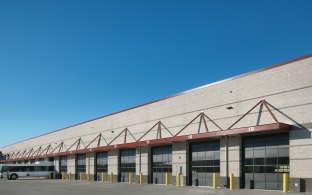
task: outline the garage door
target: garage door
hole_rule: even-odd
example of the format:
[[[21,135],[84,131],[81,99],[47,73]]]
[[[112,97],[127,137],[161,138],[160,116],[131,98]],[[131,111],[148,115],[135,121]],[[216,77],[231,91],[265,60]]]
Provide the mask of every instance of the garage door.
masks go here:
[[[136,149],[126,149],[120,151],[120,182],[128,182],[129,180],[129,173],[132,173],[133,177],[135,176],[136,170]]]
[[[102,181],[102,177],[104,173],[104,180],[106,181],[108,179],[107,172],[108,167],[107,152],[98,152],[100,153],[96,153],[96,168],[95,177],[97,181]]]
[[[171,145],[169,146],[161,146],[153,147],[152,150],[152,182],[155,184],[165,184],[165,176],[167,172],[169,176],[169,179],[172,175],[172,147]]]
[[[191,159],[190,167],[191,175],[191,185],[196,186],[212,186],[212,177],[213,173],[217,173],[219,176],[220,170],[220,144],[219,140],[217,141],[211,141],[195,143],[191,143],[190,147]]]
[[[79,174],[82,173],[82,176],[83,178],[86,172],[86,154],[77,154],[76,159],[76,179],[78,179],[79,180],[81,175]]]
[[[285,134],[281,134],[267,135],[247,137],[244,138],[244,170],[244,180],[245,188],[266,189],[278,190],[282,189],[282,177],[283,173],[289,173],[289,134],[287,133]]]

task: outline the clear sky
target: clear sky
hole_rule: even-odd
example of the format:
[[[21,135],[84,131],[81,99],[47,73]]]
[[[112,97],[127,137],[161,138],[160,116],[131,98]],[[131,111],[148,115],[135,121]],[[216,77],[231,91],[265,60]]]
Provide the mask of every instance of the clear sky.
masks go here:
[[[97,117],[206,84],[297,57],[312,53],[312,0],[268,0],[250,1],[176,0],[126,0],[122,1],[116,0],[26,0],[0,0],[0,147],[5,145]]]

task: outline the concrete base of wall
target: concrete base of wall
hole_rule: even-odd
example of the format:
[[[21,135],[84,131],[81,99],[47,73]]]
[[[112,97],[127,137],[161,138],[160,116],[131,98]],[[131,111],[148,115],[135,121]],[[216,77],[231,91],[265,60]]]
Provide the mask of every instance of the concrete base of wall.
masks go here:
[[[65,177],[67,178],[65,179],[71,180],[75,180],[75,174],[69,173],[67,173]]]
[[[55,173],[55,178],[53,179],[61,179],[61,174],[57,173]]]
[[[175,185],[176,183],[176,176],[169,176],[169,184],[171,185]],[[148,178],[149,178],[149,182],[147,183],[151,184],[154,184],[153,181],[152,177],[149,175]]]
[[[83,173],[81,176],[78,172],[78,174],[75,174],[75,178],[76,180],[80,180],[87,181],[88,179],[88,174],[87,173]],[[94,174],[90,174],[89,177],[89,181],[94,181]],[[82,176],[82,178],[79,177]]]
[[[90,174],[90,181],[95,181],[95,175],[94,174]]]
[[[312,192],[312,178],[290,178],[289,181],[289,191],[294,192]],[[217,179],[217,186],[221,188],[229,188],[229,186],[227,186],[227,181],[225,177],[220,177],[218,178]],[[234,189],[238,189],[241,188],[240,185],[240,178],[235,176],[234,181]],[[169,184],[172,185],[176,185],[176,177],[172,175],[169,179]],[[186,176],[183,176],[181,183],[181,186],[188,186],[187,182],[188,180]],[[134,175],[133,178],[133,183],[135,184],[139,184],[139,175]],[[145,175],[143,175],[143,183],[144,185],[149,184],[148,180],[149,176]],[[55,173],[55,178],[53,179],[61,179],[61,174],[57,173]],[[113,180],[114,183],[117,182],[118,175],[114,175]],[[90,181],[95,181],[94,178],[94,174],[90,174]],[[87,174],[84,174],[82,180],[85,181],[87,180]],[[68,180],[69,178],[69,173],[64,175],[66,177],[63,179]],[[71,180],[74,180],[76,175],[75,174],[71,174]],[[105,182],[111,182],[109,176]]]
[[[289,183],[289,191],[296,192],[312,192],[312,178],[290,178]],[[221,188],[229,188],[229,186],[227,186],[227,181],[225,177],[219,177],[217,180],[217,186]],[[234,189],[239,189],[241,185],[240,184],[240,178],[235,176],[234,181]],[[176,177],[172,175],[169,179],[169,184],[172,185],[176,185]],[[181,186],[188,186],[188,180],[186,176],[183,176],[182,179],[184,181],[181,181]],[[143,184],[151,184],[148,179],[151,178],[147,175],[143,175]],[[139,175],[134,175],[133,178],[133,183],[135,184],[139,184]],[[55,178],[53,179],[61,179],[61,174],[55,173]],[[80,178],[75,174],[71,174],[71,180],[73,180],[76,178]],[[114,183],[117,182],[118,175],[114,175],[113,180]],[[95,181],[94,178],[94,174],[90,174],[90,181]],[[85,181],[87,180],[87,174],[84,174],[82,180]],[[63,179],[68,180],[69,178],[69,173],[64,175],[66,177]],[[110,182],[110,180],[109,175],[105,182]]]
[[[139,181],[140,179],[139,175],[135,175],[133,178],[133,183],[139,184],[141,182]],[[143,182],[142,184],[148,184],[148,176],[144,175],[142,176]]]
[[[188,177],[184,176],[182,177],[181,186],[188,186],[189,185],[189,181]]]
[[[219,177],[218,180],[218,187],[223,188],[227,188],[231,187],[229,185],[230,181],[229,183],[229,178],[223,177]],[[239,177],[234,177],[234,189],[240,189],[241,187],[241,178]]]
[[[312,192],[312,178],[290,178],[289,181],[289,191],[298,192]]]
[[[132,183],[137,184],[139,184],[139,175],[133,175],[132,182]],[[143,184],[147,184],[147,176],[143,176]],[[123,182],[125,183],[129,183],[129,181],[125,181],[127,182]],[[121,182],[120,180],[119,182]]]
[[[113,175],[113,183],[119,182],[118,177],[119,179],[119,175]],[[107,181],[110,182],[111,180],[109,179],[111,179],[109,174],[108,179]]]

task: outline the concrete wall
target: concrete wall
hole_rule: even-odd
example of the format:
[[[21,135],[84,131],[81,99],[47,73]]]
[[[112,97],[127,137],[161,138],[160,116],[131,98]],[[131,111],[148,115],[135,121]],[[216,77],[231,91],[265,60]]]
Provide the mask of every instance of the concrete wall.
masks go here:
[[[241,184],[240,180],[242,176],[242,167],[241,165],[242,161],[241,157],[242,157],[241,151],[242,153],[242,140],[240,136],[234,136],[236,137],[231,137],[221,138],[220,141],[220,187],[223,187],[227,185],[227,178],[229,178],[230,174],[234,174],[235,182],[235,188],[239,188]]]
[[[85,144],[89,142],[101,132],[108,141],[110,140],[127,127],[133,134],[137,138],[150,128],[160,120],[167,127],[173,132],[177,132],[199,113],[203,111],[224,130],[228,127],[258,101],[264,98],[278,109],[278,111],[273,112],[277,114],[280,121],[287,123],[294,124],[296,120],[299,124],[311,122],[308,116],[311,111],[311,102],[310,95],[312,91],[311,84],[311,58],[303,60],[262,72],[256,73],[248,76],[226,81],[210,86],[200,88],[184,94],[113,115],[88,122],[45,135],[8,146],[1,149],[5,154],[11,152],[34,147],[34,149],[42,145],[43,147],[51,143],[57,143],[64,141],[68,147],[81,136]],[[241,122],[236,126],[256,125],[257,121],[257,113],[253,113],[248,119]],[[266,111],[261,117],[260,123],[267,123],[272,121]],[[197,133],[197,126],[194,125],[184,131],[184,133]],[[144,139],[155,139],[156,130],[147,135]],[[211,123],[207,123],[211,131],[219,129]],[[224,108],[230,105],[233,106],[234,110],[227,110]],[[114,143],[119,143],[123,140],[122,137]],[[164,130],[164,136],[168,136]],[[129,142],[133,141],[129,138]]]
[[[189,163],[189,145],[187,142],[183,142],[181,143],[173,143],[172,146],[172,176],[175,177],[176,177],[177,173],[178,173],[182,174],[183,180],[181,181],[181,185],[184,186],[188,184]]]
[[[137,147],[136,150],[136,175],[139,175],[141,171],[141,173],[146,176],[149,175],[149,165],[150,151],[150,147],[146,146],[142,146],[144,147]]]
[[[87,153],[86,156],[86,174],[90,174],[90,180],[94,180],[95,166],[95,153],[93,152],[91,153]]]
[[[114,173],[113,174],[114,176],[118,176],[119,172],[119,151],[117,150],[112,150],[108,151],[108,174]],[[117,181],[116,178],[115,181]]]
[[[60,163],[60,157],[55,157],[54,159],[54,163],[55,171],[58,173],[60,173],[60,165],[59,167]]]
[[[4,154],[32,148],[44,147],[51,143],[59,143],[63,141],[68,147],[81,137],[86,145],[101,132],[107,141],[111,140],[127,127],[137,139],[160,120],[173,134],[180,130],[202,111],[218,126],[209,121],[208,125],[209,131],[214,131],[222,129],[226,129],[258,102],[263,99],[267,100],[273,107],[273,112],[280,122],[291,124],[294,128],[290,134],[290,176],[295,182],[301,178],[312,179],[312,168],[311,164],[312,154],[312,97],[312,56],[295,62],[291,62],[286,65],[244,76],[201,87],[173,97],[105,117],[97,119],[34,138],[1,148]],[[240,163],[241,137],[230,137],[229,142],[229,172],[233,172],[237,178],[241,177]],[[234,128],[264,124],[273,122],[272,118],[263,106],[262,111],[258,108],[253,111],[235,126]],[[182,166],[182,173],[187,172],[187,143],[178,143],[173,145],[173,175]],[[118,150],[113,150],[108,153],[109,168],[108,172],[118,173]],[[142,172],[146,173],[150,171],[146,163],[150,160],[148,148],[143,148],[141,159],[142,163],[141,168]],[[225,139],[221,138],[221,177],[226,177],[226,171],[224,167]],[[197,133],[199,118],[185,129],[181,134]],[[157,127],[150,132],[141,140],[155,139]],[[68,172],[74,173],[74,158],[68,158]],[[123,136],[115,140],[114,144],[123,143]],[[163,137],[171,136],[163,128]],[[128,136],[127,142],[134,142],[132,138]],[[227,106],[231,106],[235,109],[227,110]],[[94,142],[90,147],[96,147]],[[199,131],[203,132],[203,128]]]
[[[68,155],[67,158],[67,173],[76,174],[76,170],[75,166],[76,162],[76,156],[74,155]]]

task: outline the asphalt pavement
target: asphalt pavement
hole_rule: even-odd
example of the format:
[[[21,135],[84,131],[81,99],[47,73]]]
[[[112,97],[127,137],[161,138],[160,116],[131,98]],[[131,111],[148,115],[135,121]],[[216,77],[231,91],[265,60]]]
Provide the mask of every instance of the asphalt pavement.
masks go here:
[[[190,186],[177,188],[173,184],[167,187],[163,185],[155,185],[151,184],[147,185],[143,185],[123,183],[112,183],[114,184],[97,182],[58,180],[34,179],[22,179],[14,181],[10,180],[0,179],[0,195],[104,195],[102,194],[109,195],[165,195],[190,195],[188,194],[197,195],[217,194],[224,195],[280,195],[284,194],[280,191],[256,190],[246,190],[244,189],[231,191],[227,189],[214,189],[207,187],[192,187]],[[291,194],[298,194],[302,195],[304,193],[288,193]],[[305,193],[308,194],[312,194],[312,193]]]

